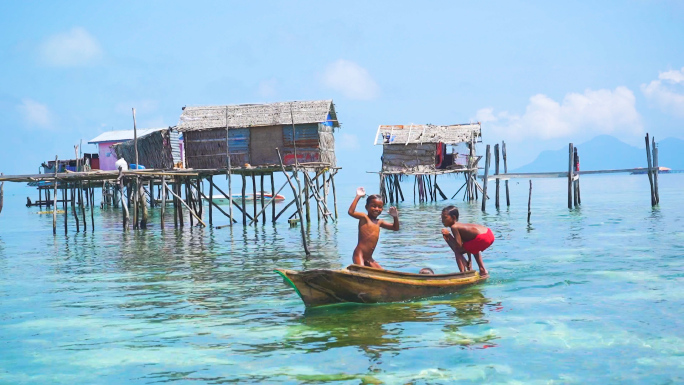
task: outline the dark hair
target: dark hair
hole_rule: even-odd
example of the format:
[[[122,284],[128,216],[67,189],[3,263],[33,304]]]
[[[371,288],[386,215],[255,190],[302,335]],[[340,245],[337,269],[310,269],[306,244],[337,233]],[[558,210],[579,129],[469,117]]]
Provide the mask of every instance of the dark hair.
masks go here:
[[[442,213],[446,213],[450,216],[455,217],[456,221],[458,221],[459,217],[459,211],[457,207],[452,205],[445,207],[442,211]]]
[[[378,200],[384,203],[382,197],[378,194],[372,194],[367,197],[366,206],[368,206],[371,202],[373,200]]]
[[[419,274],[434,274],[434,271],[430,268],[422,268],[419,272]]]

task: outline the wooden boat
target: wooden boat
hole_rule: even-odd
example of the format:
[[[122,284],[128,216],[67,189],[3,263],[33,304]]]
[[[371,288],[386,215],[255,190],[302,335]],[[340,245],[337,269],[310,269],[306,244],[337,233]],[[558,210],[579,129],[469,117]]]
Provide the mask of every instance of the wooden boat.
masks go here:
[[[220,205],[229,204],[229,200],[223,195],[214,195],[212,199],[214,203]],[[261,193],[257,192],[256,195],[252,194],[246,194],[245,199],[247,201],[253,201],[254,199],[261,200]],[[242,201],[242,194],[232,194],[232,201]],[[273,198],[273,194],[269,192],[265,192],[264,196],[265,202]],[[279,202],[285,200],[285,198],[282,194],[277,194],[274,202]],[[207,203],[209,198],[204,198]]]
[[[364,303],[397,302],[440,295],[453,293],[467,286],[479,283],[487,279],[481,277],[477,271],[470,271],[459,273],[432,275],[416,274],[379,269],[357,265],[351,265],[343,269],[335,270],[321,269],[302,271],[279,269],[274,269],[297,293],[307,307],[313,307],[347,302]]]

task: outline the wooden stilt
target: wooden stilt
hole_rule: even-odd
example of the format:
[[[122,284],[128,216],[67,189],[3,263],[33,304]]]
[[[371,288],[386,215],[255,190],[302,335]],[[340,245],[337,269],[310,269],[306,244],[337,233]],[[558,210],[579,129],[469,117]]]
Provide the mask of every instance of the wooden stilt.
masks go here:
[[[568,208],[571,209],[573,208],[573,195],[572,191],[573,175],[573,166],[574,150],[574,146],[571,142],[569,145],[569,155],[568,178]]]
[[[210,175],[208,178],[209,178],[209,195],[208,199],[209,203],[208,213],[209,217],[209,226],[213,228],[213,214],[212,216],[213,210],[213,176]]]
[[[191,203],[191,199],[190,184],[188,178],[185,178],[185,201],[180,202],[184,204],[184,205],[188,210],[190,215],[189,215],[188,219],[190,223],[190,227],[194,227],[193,210],[190,205]]]
[[[71,206],[74,216],[76,227],[76,233],[80,232],[80,228],[79,217],[78,208],[76,202],[76,196],[75,192],[76,188],[75,185],[70,189],[71,195]]]
[[[182,200],[180,196],[176,196],[179,200],[188,210],[190,214],[190,216],[195,218],[198,222],[200,224],[205,227],[206,227],[206,225],[196,214],[187,204],[187,203]],[[171,194],[176,195],[171,189],[167,189]],[[187,189],[187,185],[186,183],[186,187]]]
[[[56,215],[57,205],[56,207],[57,199],[57,186],[58,184],[57,175],[59,167],[58,166],[58,159],[57,155],[55,159],[54,190],[53,211],[53,235],[56,235]],[[1,212],[2,205],[1,203],[0,206],[0,210]],[[4,186],[4,181],[3,184]]]
[[[68,233],[68,196],[67,189],[68,183],[64,183],[64,186],[62,190],[63,201],[64,217],[64,225],[65,235],[69,234]]]
[[[306,213],[306,222],[309,223],[311,222],[310,215],[310,211],[309,190],[309,184],[306,182],[308,178],[308,171],[305,170],[303,171],[305,183],[304,190],[305,209]]]
[[[275,214],[275,206],[276,196],[288,185],[287,181],[277,192],[273,193],[271,199],[268,201],[257,215],[257,219],[259,215],[265,215],[266,208],[270,206],[273,208],[273,218],[275,219],[276,215]],[[253,220],[253,219],[249,218],[251,219],[250,225],[252,224]],[[273,187],[271,190],[273,191]]]
[[[91,231],[94,232],[94,211],[95,207],[94,200],[94,194],[92,185],[91,181],[88,181],[89,192],[88,195],[90,199],[90,203],[91,223]]]
[[[280,152],[278,148],[276,148],[279,158],[280,163],[283,173],[287,179],[292,189],[300,220],[301,220],[302,216],[302,212],[298,197],[297,191],[300,190],[295,187],[285,169]],[[307,256],[311,255],[308,247],[304,230],[304,226],[303,221],[300,225],[301,235],[304,249]]]
[[[82,216],[83,226],[83,231],[87,233],[87,225],[85,209],[85,202],[83,198],[83,192],[82,181],[79,181],[77,191],[78,189],[78,199]]]
[[[230,201],[234,207],[235,206],[239,211],[243,213],[243,216],[247,216],[251,221],[252,217],[250,215],[243,211],[242,212],[243,209],[238,205],[236,201],[232,200],[230,200]],[[228,195],[223,192],[218,186],[214,184],[214,188],[220,193],[227,199],[228,199]],[[229,211],[229,217],[231,212],[232,214],[232,210]],[[215,203],[215,207],[219,207],[216,205]],[[237,220],[233,222],[237,223]]]
[[[336,173],[336,171],[332,173],[331,173],[330,177],[332,190],[334,207],[334,212],[335,218],[337,221],[338,217],[337,200],[336,194],[335,183],[334,177]]]
[[[210,203],[212,205],[215,207],[222,213],[229,218],[231,223],[233,222],[237,223],[238,222],[234,219],[227,213],[218,205],[212,200],[210,200],[202,193],[200,191],[201,196],[204,197],[205,200],[209,200]],[[217,229],[224,227],[225,226],[218,226]]]
[[[271,186],[272,198],[275,199],[277,195],[275,191],[274,177],[274,173],[272,171],[270,174],[270,182]],[[271,207],[272,207],[272,222],[275,223],[276,209],[275,203],[273,203]]]
[[[161,203],[160,218],[160,227],[163,231],[164,227],[164,217],[166,206],[166,176],[162,175],[161,181],[161,185],[160,186],[163,191],[160,194]]]
[[[260,199],[262,212],[262,224],[266,224],[266,216],[264,208],[265,206],[265,200],[264,179],[264,175],[262,172],[260,175],[260,183],[261,195]],[[272,195],[275,191],[271,191]]]
[[[488,178],[489,174],[490,158],[491,158],[490,145],[486,145],[486,150],[485,169],[484,174],[483,186],[482,188],[483,190],[482,211],[486,211],[486,202],[488,198],[487,193]]]
[[[176,180],[175,189],[176,187],[177,195],[175,196],[176,202],[176,207],[178,215],[178,219],[180,227],[184,227],[183,203],[181,195],[182,187],[182,180],[179,176]],[[169,191],[173,196],[173,191]]]
[[[655,200],[656,204],[659,204],[659,196],[658,179],[659,169],[658,152],[658,148],[654,137],[652,137],[652,152],[653,166],[654,170],[653,172],[654,186],[654,190]]]
[[[252,171],[251,175],[253,191],[253,218],[255,218],[258,222],[258,217],[256,217],[257,211],[257,197],[256,180],[256,176]]]
[[[528,206],[528,210],[527,219],[528,223],[530,223],[531,213],[531,205],[532,187],[532,180],[529,180],[529,187]]]
[[[242,206],[241,210],[243,214],[243,225],[247,225],[247,221],[246,214],[247,216],[246,209],[246,178],[244,173],[241,174],[242,178]]]
[[[321,188],[320,181],[318,176],[316,176],[312,182],[312,188],[320,197],[320,192]],[[320,222],[321,216],[321,209],[320,204],[317,204],[317,221]],[[315,184],[314,186],[314,182],[315,180]]]
[[[652,160],[650,146],[649,135],[647,132],[645,139],[647,157],[648,175],[650,186],[651,199],[652,207],[656,205],[653,176]]]
[[[141,229],[147,229],[148,217],[148,212],[145,195],[144,194],[144,190],[143,183],[140,184],[139,193],[139,203],[141,207],[142,215],[140,226]],[[151,194],[150,200],[152,201],[154,198]]]
[[[502,153],[504,170],[504,174],[507,174],[507,157],[506,146],[505,142],[502,141]],[[509,184],[509,183],[508,179],[506,179],[504,183],[505,183],[506,200],[507,206],[510,206]]]
[[[495,184],[495,205],[496,209],[500,209],[500,179],[496,177]],[[498,143],[494,145],[495,174],[495,175],[499,175],[500,168],[499,167],[499,145]]]

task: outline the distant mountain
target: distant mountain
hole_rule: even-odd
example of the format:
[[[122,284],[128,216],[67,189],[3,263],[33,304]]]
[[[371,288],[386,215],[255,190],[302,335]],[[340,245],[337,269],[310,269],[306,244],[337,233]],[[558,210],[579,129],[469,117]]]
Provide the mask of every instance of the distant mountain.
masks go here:
[[[580,161],[581,170],[622,169],[626,168],[647,167],[645,149],[632,146],[625,143],[614,137],[607,135],[600,135],[585,143],[577,145]],[[566,147],[555,151],[544,151],[531,163],[513,171],[517,172],[536,172],[563,171],[567,169],[568,151]],[[658,142],[660,166],[668,167],[672,169],[684,169],[684,140],[673,138],[668,138]]]

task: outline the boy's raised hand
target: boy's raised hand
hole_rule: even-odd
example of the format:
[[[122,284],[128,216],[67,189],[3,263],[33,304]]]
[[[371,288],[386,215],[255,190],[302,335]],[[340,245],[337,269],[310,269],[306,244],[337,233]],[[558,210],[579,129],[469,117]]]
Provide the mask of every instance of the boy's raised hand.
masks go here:
[[[365,189],[363,187],[359,187],[358,189],[357,187],[356,194],[358,196],[365,196],[366,194]]]
[[[443,235],[449,235],[451,234],[450,230],[446,228],[442,228],[441,231]]]
[[[398,209],[397,211],[396,207],[390,207],[389,210],[389,215],[395,218],[399,217],[398,216]]]

